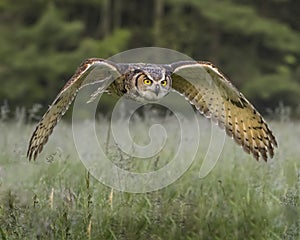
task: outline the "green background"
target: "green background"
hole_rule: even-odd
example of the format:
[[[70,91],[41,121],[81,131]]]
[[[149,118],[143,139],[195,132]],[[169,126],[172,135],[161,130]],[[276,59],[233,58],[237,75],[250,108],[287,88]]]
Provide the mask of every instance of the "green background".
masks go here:
[[[252,102],[262,112],[273,112],[280,105],[292,107],[294,115],[298,115],[299,110],[300,78],[300,2],[295,0],[238,0],[156,0],[152,1],[130,0],[52,0],[0,0],[0,105],[7,103],[11,110],[21,106],[30,109],[35,104],[41,104],[43,112],[52,101],[65,82],[70,78],[79,64],[87,58],[94,57],[107,58],[122,51],[134,48],[152,46],[169,48],[183,53],[197,60],[207,60],[217,65]]]

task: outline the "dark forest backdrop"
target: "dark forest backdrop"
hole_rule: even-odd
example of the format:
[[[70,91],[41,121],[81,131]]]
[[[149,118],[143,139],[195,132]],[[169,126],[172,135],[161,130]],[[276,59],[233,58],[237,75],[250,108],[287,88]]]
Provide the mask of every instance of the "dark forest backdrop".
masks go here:
[[[29,108],[36,103],[40,103],[45,109],[63,85],[74,72],[77,66],[85,59],[91,57],[106,58],[125,50],[138,47],[153,46],[170,48],[188,55],[195,59],[211,61],[219,67],[252,102],[261,110],[274,109],[282,103],[299,110],[300,79],[300,1],[296,0],[157,0],[150,1],[140,0],[7,0],[0,0],[0,106],[6,101],[13,110],[17,105]]]

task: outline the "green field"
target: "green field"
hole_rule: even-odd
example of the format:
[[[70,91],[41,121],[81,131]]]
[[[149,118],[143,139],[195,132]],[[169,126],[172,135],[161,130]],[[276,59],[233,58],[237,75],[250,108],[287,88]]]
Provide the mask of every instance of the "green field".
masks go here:
[[[176,182],[163,189],[153,192],[136,194],[116,191],[102,184],[88,174],[78,156],[73,142],[71,125],[63,122],[58,126],[43,152],[35,162],[28,162],[26,155],[27,144],[34,125],[27,125],[17,121],[10,123],[2,121],[0,126],[0,236],[4,239],[223,239],[300,239],[300,150],[298,146],[300,137],[300,124],[292,121],[279,121],[270,123],[279,143],[274,159],[266,163],[262,161],[256,162],[251,156],[246,154],[228,138],[219,161],[213,171],[204,179],[199,179],[199,171],[203,157],[200,153],[188,171]],[[118,163],[120,154],[113,146],[109,146],[109,153]],[[128,158],[124,164],[126,168],[135,168],[137,160]],[[151,168],[153,161],[143,163]],[[166,161],[167,156],[162,156],[159,161]],[[107,138],[107,133],[104,138],[104,143]]]

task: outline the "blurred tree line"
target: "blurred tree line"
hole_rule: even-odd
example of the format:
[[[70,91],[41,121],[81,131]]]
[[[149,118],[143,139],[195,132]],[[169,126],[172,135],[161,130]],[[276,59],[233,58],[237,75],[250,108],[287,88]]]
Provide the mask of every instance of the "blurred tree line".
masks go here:
[[[1,104],[6,99],[11,107],[22,106],[29,108],[35,103],[40,103],[46,108],[51,102],[59,90],[74,72],[77,66],[85,59],[91,57],[107,58],[119,52],[136,47],[154,46],[170,48],[186,54],[197,60],[208,60],[219,66],[222,70],[247,97],[261,110],[268,108],[274,109],[280,103],[297,108],[299,104],[300,84],[300,1],[296,0],[150,0],[10,0],[0,0],[0,77],[1,81],[0,94]]]

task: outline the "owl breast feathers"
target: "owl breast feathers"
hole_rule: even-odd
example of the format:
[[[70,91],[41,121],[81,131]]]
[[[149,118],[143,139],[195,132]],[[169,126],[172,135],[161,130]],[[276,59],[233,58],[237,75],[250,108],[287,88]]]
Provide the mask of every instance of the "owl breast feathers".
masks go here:
[[[135,64],[121,63],[115,63],[107,60],[96,58],[91,58],[82,63],[74,74],[61,90],[36,127],[30,140],[27,155],[29,159],[36,159],[38,154],[41,152],[56,124],[65,113],[75,97],[77,93],[81,88],[91,84],[99,84],[100,87],[92,94],[90,101],[93,101],[97,96],[105,90],[120,96],[125,96],[138,101],[155,101],[167,95],[170,91],[174,91],[182,95],[201,113],[206,117],[210,118],[214,121],[248,153],[251,153],[257,160],[261,157],[266,161],[274,156],[274,147],[278,146],[275,138],[265,121],[259,113],[253,106],[232,84],[215,66],[208,62],[184,61],[177,62],[170,64],[153,64],[139,63]]]

